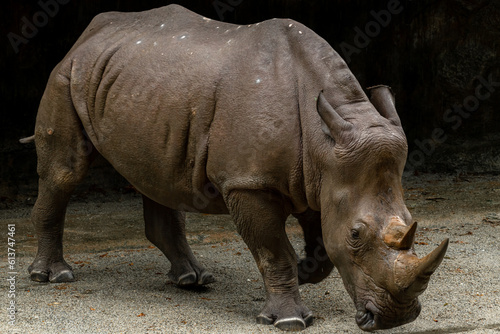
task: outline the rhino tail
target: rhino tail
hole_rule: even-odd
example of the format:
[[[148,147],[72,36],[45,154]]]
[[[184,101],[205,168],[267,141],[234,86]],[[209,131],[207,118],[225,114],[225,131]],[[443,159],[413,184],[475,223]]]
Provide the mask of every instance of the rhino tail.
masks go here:
[[[34,142],[35,138],[35,135],[32,135],[32,136],[19,139],[19,142],[22,144],[27,144],[33,142]]]

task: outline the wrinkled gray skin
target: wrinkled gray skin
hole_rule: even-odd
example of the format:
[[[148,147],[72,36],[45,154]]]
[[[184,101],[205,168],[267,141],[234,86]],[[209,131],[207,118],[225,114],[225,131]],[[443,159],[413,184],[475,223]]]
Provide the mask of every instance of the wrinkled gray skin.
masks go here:
[[[35,281],[65,282],[74,280],[73,272],[63,258],[62,243],[64,217],[70,194],[85,175],[93,159],[100,154],[143,195],[147,238],[166,254],[172,266],[169,278],[180,286],[204,285],[214,281],[213,276],[198,263],[186,242],[183,211],[231,214],[239,232],[251,251],[262,274],[266,290],[266,303],[257,321],[288,330],[301,330],[312,322],[312,312],[302,303],[298,289],[299,283],[317,283],[327,276],[335,263],[357,308],[356,321],[364,331],[392,327],[414,320],[420,311],[417,295],[425,289],[429,276],[442,259],[444,244],[425,271],[413,251],[414,228],[408,233],[411,217],[403,202],[401,178],[407,152],[406,140],[394,107],[392,94],[387,87],[374,87],[370,101],[344,62],[327,43],[308,28],[292,20],[271,20],[247,26],[238,26],[209,20],[175,5],[138,13],[103,13],[95,18],[66,56],[52,72],[39,108],[34,137],[38,156],[39,194],[32,215],[39,241],[38,253],[28,272]],[[299,262],[285,232],[285,219],[292,213],[304,229],[307,258]],[[395,229],[392,237],[386,234]]]

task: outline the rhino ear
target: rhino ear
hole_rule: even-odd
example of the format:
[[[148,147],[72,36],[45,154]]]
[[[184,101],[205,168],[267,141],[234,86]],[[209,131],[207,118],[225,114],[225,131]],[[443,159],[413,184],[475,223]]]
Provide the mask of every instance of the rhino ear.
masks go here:
[[[351,123],[343,119],[335,110],[326,99],[323,94],[321,91],[317,99],[317,110],[321,118],[322,122],[322,130],[333,139],[337,142],[342,141],[342,138],[345,138],[345,134],[351,130],[353,126]]]
[[[401,126],[401,122],[396,110],[395,105],[395,97],[390,87],[383,85],[378,85],[371,87],[367,88],[370,93],[370,100],[371,102],[379,112],[383,116],[389,120],[394,125],[399,127]]]

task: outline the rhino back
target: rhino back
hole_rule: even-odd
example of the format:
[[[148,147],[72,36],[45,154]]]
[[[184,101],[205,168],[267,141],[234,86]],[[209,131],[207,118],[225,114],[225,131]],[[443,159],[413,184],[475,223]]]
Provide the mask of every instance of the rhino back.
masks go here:
[[[70,77],[71,99],[86,131],[99,152],[126,178],[144,194],[165,205],[210,212],[226,211],[221,197],[206,189],[212,182],[219,192],[226,193],[236,188],[273,189],[289,197],[296,206],[302,209],[306,206],[303,169],[303,126],[300,113],[311,114],[309,102],[334,76],[333,72],[325,76],[323,65],[312,65],[325,53],[341,59],[321,38],[303,26],[291,20],[272,20],[248,26],[239,26],[209,20],[176,5],[172,5],[140,13],[103,13],[94,19],[57,69]],[[351,87],[346,94],[335,89],[334,93],[347,100],[352,99]],[[197,194],[210,195],[210,203],[197,201]],[[326,64],[332,72],[336,64]]]
[[[96,17],[79,39],[64,61],[70,69],[71,96],[77,112],[91,140],[102,155],[126,178],[140,191],[159,202],[174,207],[184,205],[188,208],[211,210],[207,208],[197,208],[193,202],[195,190],[202,191],[208,182],[205,171],[209,127],[213,117],[215,102],[214,98],[219,62],[216,48],[206,46],[210,34],[199,28],[211,22],[177,6],[169,6],[141,13],[105,13]],[[213,211],[220,211],[224,205],[220,199],[215,201]]]

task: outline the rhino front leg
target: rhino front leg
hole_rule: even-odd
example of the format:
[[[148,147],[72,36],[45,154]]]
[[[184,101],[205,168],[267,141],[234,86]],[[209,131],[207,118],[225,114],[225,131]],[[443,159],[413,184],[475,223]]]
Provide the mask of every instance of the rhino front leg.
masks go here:
[[[266,303],[262,311],[257,317],[257,323],[264,324],[273,324],[280,329],[293,331],[305,329],[313,320],[312,312],[304,306],[299,295],[296,256],[293,248],[289,241],[285,231],[285,222],[289,212],[285,209],[286,205],[280,197],[265,191],[232,191],[226,198],[226,202],[240,234],[252,253],[263,278],[266,291]]]
[[[327,254],[323,241],[321,223],[321,213],[310,209],[303,213],[294,215],[298,220],[303,230],[306,245],[305,246],[306,257],[300,260],[298,264],[298,272],[299,284],[312,283],[317,283],[321,281],[330,274],[334,267]]]
[[[160,204],[143,195],[143,204],[146,236],[152,243],[162,251],[171,263],[171,269],[168,275],[169,279],[180,287],[187,287],[204,285],[215,282],[214,277],[200,264],[194,256],[186,239],[185,230],[185,213],[171,209]]]

